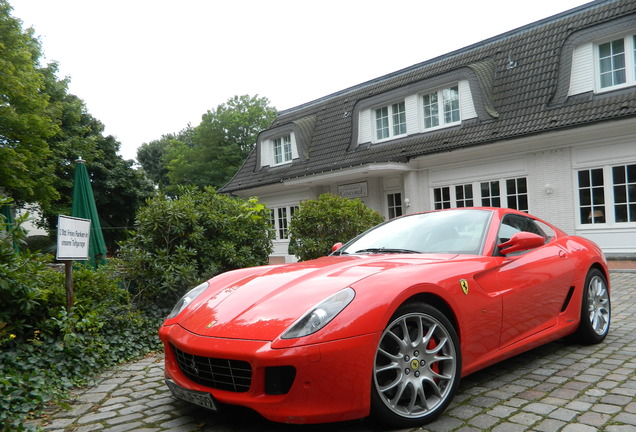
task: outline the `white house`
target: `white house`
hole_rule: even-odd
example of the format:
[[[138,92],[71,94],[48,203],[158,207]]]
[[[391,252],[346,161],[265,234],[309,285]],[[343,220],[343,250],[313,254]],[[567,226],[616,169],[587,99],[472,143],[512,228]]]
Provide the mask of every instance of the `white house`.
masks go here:
[[[390,219],[401,214],[440,208],[472,206],[498,206],[522,209],[554,223],[562,229],[595,240],[609,256],[636,255],[636,1],[596,1],[462,49],[281,112],[269,128],[260,133],[256,146],[234,178],[220,190],[242,197],[256,196],[272,209],[272,221],[277,229],[273,261],[295,260],[287,254],[289,220],[299,202],[327,192],[358,198]]]

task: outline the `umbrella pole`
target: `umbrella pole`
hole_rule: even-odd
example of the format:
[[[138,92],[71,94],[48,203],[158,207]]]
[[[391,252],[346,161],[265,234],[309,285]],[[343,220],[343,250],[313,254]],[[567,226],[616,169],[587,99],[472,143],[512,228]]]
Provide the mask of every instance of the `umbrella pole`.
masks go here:
[[[72,306],[74,305],[73,280],[73,261],[67,260],[65,263],[66,288],[66,296],[67,314],[70,315]]]

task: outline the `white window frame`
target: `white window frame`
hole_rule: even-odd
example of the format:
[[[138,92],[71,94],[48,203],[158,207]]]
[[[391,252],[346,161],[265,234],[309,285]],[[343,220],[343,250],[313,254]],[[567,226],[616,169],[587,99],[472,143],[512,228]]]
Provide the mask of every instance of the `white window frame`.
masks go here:
[[[289,225],[294,213],[298,208],[297,204],[296,206],[282,206],[270,208],[270,221],[275,231],[275,240],[289,240]]]
[[[456,207],[471,207],[475,206],[475,201],[474,186],[471,182],[467,184],[459,184],[454,186],[455,192],[455,203]]]
[[[470,84],[468,80],[460,80],[429,88],[424,91],[417,89],[404,97],[397,97],[387,96],[387,99],[382,99],[364,106],[358,113],[357,144],[370,143],[383,143],[390,140],[420,133],[427,133],[439,129],[460,125],[464,120],[478,117],[474,102]],[[424,96],[432,93],[439,94],[442,99],[438,98],[438,113],[441,117],[441,124],[431,128],[425,128],[425,119]],[[457,97],[454,111],[458,117],[451,121],[446,121],[444,117],[444,93],[451,89],[456,90]],[[377,112],[382,109],[386,110],[384,127],[389,132],[378,137],[378,122]],[[395,130],[397,124],[395,105],[404,103],[404,112],[400,111],[400,123],[403,129]]]
[[[636,166],[636,161],[622,163],[614,163],[600,166],[582,167],[575,170],[574,177],[577,227],[581,229],[605,229],[609,227],[617,228],[621,227],[631,228],[636,227],[636,220],[632,221],[616,222],[616,206],[624,203],[616,203],[615,186],[628,186],[634,183],[614,183],[613,169],[628,166]],[[583,172],[589,173],[595,170],[601,170],[603,183],[604,184],[595,186],[591,184],[589,186],[581,187],[579,174]],[[603,196],[603,203],[598,203],[594,204],[593,199],[589,204],[581,202],[581,189],[597,189]],[[584,223],[583,212],[588,214]],[[629,200],[629,194],[627,205],[635,203]],[[628,208],[628,220],[629,218],[629,206]]]
[[[288,134],[272,139],[273,165],[281,165],[286,164],[291,162],[293,158],[292,145],[292,138],[291,134]]]
[[[373,109],[374,133],[374,142],[379,142],[407,135],[406,104],[404,99]],[[386,111],[386,115],[379,116],[380,111]],[[378,123],[382,118],[382,126]],[[380,130],[385,131],[380,135]]]
[[[458,201],[463,206],[469,207],[466,203],[467,199],[472,200],[472,206],[514,208],[527,213],[531,210],[523,206],[529,207],[528,176],[516,176],[489,180],[483,180],[467,183],[461,183],[436,186],[431,189],[431,200],[432,208],[436,209],[447,208],[458,208]],[[472,198],[466,198],[465,192],[472,187]],[[525,191],[519,191],[519,186],[522,179],[525,184]],[[514,181],[515,189],[513,193],[508,186],[510,181]],[[489,195],[483,194],[482,189],[483,185],[488,188]],[[498,189],[498,194],[490,195],[490,193],[494,188]],[[463,197],[458,198],[458,192],[460,189],[463,193]],[[510,200],[514,198],[515,206],[510,206]]]
[[[455,84],[431,91],[422,93],[420,100],[420,108],[422,112],[422,128],[424,132],[454,126],[462,123],[462,103],[459,82]],[[436,112],[437,124],[427,126],[427,118],[426,107],[431,104],[426,104],[426,98],[432,95],[436,95]],[[455,120],[447,118],[447,114],[457,112],[458,119]],[[456,102],[456,106],[450,110],[446,109],[448,102]],[[449,99],[448,94],[452,91],[456,98]]]
[[[402,192],[392,192],[386,194],[387,200],[387,211],[388,219],[392,219],[396,217],[402,216],[404,213],[404,204],[402,196]]]
[[[616,36],[602,40],[594,44],[594,71],[595,93],[601,93],[611,91],[636,85],[636,36],[633,32],[627,35]],[[624,54],[625,82],[611,85],[603,87],[601,81],[601,67],[600,46],[617,41],[618,40],[623,40],[624,46],[623,56]]]

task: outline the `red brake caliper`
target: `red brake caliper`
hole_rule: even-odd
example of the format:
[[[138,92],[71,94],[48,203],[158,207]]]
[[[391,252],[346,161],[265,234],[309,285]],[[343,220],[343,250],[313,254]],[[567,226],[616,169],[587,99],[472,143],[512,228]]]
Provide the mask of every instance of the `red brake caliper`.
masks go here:
[[[427,346],[427,350],[431,350],[435,349],[438,345],[437,341],[435,339],[431,338],[428,343]],[[429,366],[432,371],[437,374],[441,373],[440,372],[439,362],[436,362]],[[438,383],[438,378],[435,378],[434,381]]]

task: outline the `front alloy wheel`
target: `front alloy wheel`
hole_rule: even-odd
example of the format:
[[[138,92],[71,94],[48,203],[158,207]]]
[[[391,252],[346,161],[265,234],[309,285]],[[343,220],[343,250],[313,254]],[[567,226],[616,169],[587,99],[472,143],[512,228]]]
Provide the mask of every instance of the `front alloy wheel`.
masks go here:
[[[376,352],[373,375],[372,398],[372,413],[384,422],[399,427],[412,427],[430,422],[440,415],[449,404],[459,384],[461,369],[461,355],[457,333],[447,317],[430,305],[419,303],[403,305],[396,312],[382,335]]]

